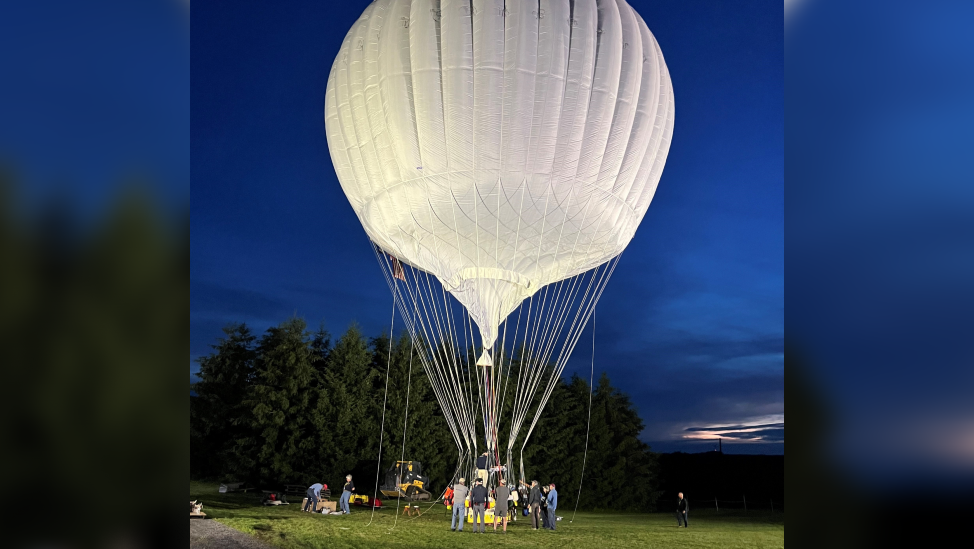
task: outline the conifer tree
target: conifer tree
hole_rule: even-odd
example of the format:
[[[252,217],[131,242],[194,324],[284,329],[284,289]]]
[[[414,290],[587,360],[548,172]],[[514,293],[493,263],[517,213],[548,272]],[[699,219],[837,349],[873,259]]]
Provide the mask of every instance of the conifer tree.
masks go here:
[[[351,473],[356,477],[356,486],[371,487],[375,477],[374,465],[378,443],[378,420],[376,414],[377,406],[381,406],[381,395],[376,395],[375,386],[376,372],[372,365],[373,352],[357,325],[353,323],[329,352],[324,375],[322,401],[318,408],[323,415],[326,434],[322,438],[321,452],[326,478],[336,483],[343,482],[344,475]]]
[[[644,427],[643,423],[627,395],[613,388],[609,395],[608,422],[611,427],[612,461],[609,474],[633,489],[620,491],[613,503],[615,509],[638,510],[652,510],[660,493],[655,489],[658,484],[656,455],[651,452],[648,446],[638,438]],[[608,377],[603,373],[603,378],[608,385]]]
[[[241,463],[252,478],[264,483],[308,480],[310,459],[315,453],[315,437],[310,427],[311,389],[315,374],[313,363],[316,358],[311,349],[305,322],[298,318],[292,318],[275,327],[268,329],[258,344],[253,380],[244,403],[245,411],[242,421],[246,434],[238,440],[237,451],[253,461]]]
[[[252,381],[256,352],[254,345],[255,338],[246,324],[230,324],[222,329],[226,337],[213,346],[214,352],[198,359],[200,380],[190,388],[197,394],[190,402],[191,469],[199,478],[213,478],[225,476],[235,460],[234,447],[238,434],[234,420],[242,415],[242,405]]]

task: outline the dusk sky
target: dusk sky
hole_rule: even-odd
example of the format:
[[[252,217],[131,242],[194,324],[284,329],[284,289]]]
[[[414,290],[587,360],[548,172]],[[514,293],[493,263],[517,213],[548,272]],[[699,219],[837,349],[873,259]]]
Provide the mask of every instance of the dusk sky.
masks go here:
[[[784,454],[784,74],[783,7],[780,2],[633,1],[629,2],[642,16],[660,44],[674,84],[676,115],[672,145],[656,196],[596,309],[595,367],[631,396],[647,426],[641,437],[657,451],[702,451],[714,448],[717,435],[723,437],[725,452]],[[197,371],[196,358],[209,352],[228,322],[247,322],[257,333],[295,314],[339,336],[354,320],[370,337],[388,331],[391,297],[362,228],[339,185],[328,153],[323,120],[324,91],[330,67],[348,29],[369,3],[363,0],[342,2],[242,2],[195,5],[191,75],[191,301],[190,372]],[[592,350],[588,328],[564,373],[588,376]]]

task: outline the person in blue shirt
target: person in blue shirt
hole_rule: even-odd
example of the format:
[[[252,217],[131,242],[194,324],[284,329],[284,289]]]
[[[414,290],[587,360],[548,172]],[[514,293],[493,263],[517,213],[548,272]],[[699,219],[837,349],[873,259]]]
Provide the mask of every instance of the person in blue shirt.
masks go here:
[[[547,497],[547,508],[546,510],[548,526],[550,530],[555,530],[556,518],[555,512],[557,507],[558,499],[557,491],[554,483],[549,484],[550,488]]]
[[[309,512],[315,512],[317,509],[318,503],[320,499],[320,493],[324,486],[322,483],[315,483],[307,489],[307,501],[303,510]]]

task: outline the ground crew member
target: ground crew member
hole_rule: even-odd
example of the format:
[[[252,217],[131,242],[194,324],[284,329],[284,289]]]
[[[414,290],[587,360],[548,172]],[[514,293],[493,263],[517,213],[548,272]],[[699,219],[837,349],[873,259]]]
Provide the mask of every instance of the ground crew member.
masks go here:
[[[688,503],[681,491],[678,495],[677,509],[676,514],[677,512],[678,527],[683,526],[688,528]]]
[[[511,493],[511,489],[506,486],[506,481],[502,478],[499,485],[495,489],[495,498],[494,521],[493,527],[495,532],[499,520],[502,520],[503,526],[503,531],[506,535],[506,528],[508,520],[509,500]]]
[[[477,458],[476,463],[477,472],[477,476],[485,485],[488,479],[488,452],[484,451],[482,455]]]
[[[555,530],[556,516],[555,512],[557,507],[558,499],[556,488],[554,483],[551,483],[547,498],[547,511],[546,509],[549,530]]]
[[[354,484],[352,481],[352,475],[346,475],[346,482],[343,488],[343,492],[340,498],[340,503],[341,509],[344,514],[350,514],[349,503],[350,498],[355,488]]]
[[[483,486],[481,479],[477,478],[470,495],[471,505],[474,515],[473,528],[474,533],[478,533],[478,519],[480,529],[479,533],[485,533],[485,507],[487,503],[488,493],[487,488]]]
[[[537,530],[541,521],[540,512],[541,495],[539,486],[537,480],[533,480],[530,486],[530,490],[528,498],[527,506],[530,511],[532,522],[532,529]]]
[[[317,506],[320,499],[320,492],[324,487],[324,485],[320,483],[315,483],[307,489],[307,501],[303,510],[310,512],[314,512],[317,510]]]
[[[467,499],[468,489],[465,485],[465,478],[459,478],[458,483],[453,486],[453,504],[451,524],[451,530],[462,531],[463,524],[466,517],[465,500]]]

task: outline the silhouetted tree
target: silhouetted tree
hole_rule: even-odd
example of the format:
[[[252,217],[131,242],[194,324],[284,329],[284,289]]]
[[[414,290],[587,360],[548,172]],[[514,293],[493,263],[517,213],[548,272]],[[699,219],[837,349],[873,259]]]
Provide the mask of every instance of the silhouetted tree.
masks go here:
[[[223,328],[226,337],[213,346],[214,352],[198,359],[200,381],[191,386],[197,396],[191,400],[190,415],[191,459],[195,473],[202,477],[213,477],[225,472],[227,466],[234,467],[237,432],[235,422],[243,413],[243,403],[252,382],[256,352],[254,345],[255,338],[246,324],[230,324]]]
[[[308,468],[315,456],[315,437],[309,419],[316,371],[313,364],[317,357],[312,351],[305,323],[302,319],[292,318],[268,330],[259,342],[252,383],[243,402],[243,415],[238,420],[243,435],[237,440],[236,451],[239,463],[237,474],[264,482],[287,480],[307,480],[311,473]]]

